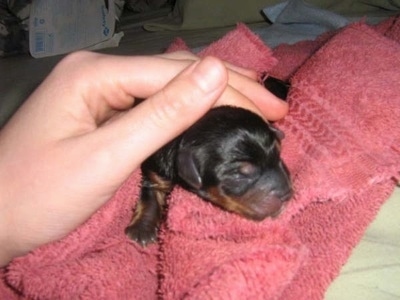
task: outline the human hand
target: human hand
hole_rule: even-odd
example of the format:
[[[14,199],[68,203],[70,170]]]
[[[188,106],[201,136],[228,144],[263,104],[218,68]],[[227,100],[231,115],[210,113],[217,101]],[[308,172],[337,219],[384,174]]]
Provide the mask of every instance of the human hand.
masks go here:
[[[13,258],[25,254],[41,245],[60,239],[85,221],[111,197],[132,172],[152,153],[186,129],[214,105],[229,104],[248,108],[276,121],[287,113],[287,104],[277,99],[256,82],[254,72],[226,64],[215,58],[210,57],[200,60],[186,53],[179,53],[154,56],[120,57],[84,52],[80,52],[68,56],[61,61],[12,118],[0,133],[0,256],[0,266],[4,266]],[[133,104],[137,98],[147,99],[132,109]]]

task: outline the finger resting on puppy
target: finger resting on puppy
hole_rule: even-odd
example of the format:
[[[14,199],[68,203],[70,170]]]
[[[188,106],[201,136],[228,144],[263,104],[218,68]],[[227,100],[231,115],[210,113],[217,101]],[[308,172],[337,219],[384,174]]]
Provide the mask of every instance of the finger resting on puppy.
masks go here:
[[[241,99],[236,106],[245,105],[245,101],[243,97],[247,98],[247,101],[252,101],[251,105],[247,103],[246,107],[262,116],[268,120],[275,121],[283,118],[288,113],[288,103],[274,95],[258,82],[231,70],[229,73],[229,86],[244,96],[242,97],[236,96],[226,101],[234,104],[236,98]],[[255,107],[258,109],[251,109],[251,107]],[[228,99],[225,96],[224,99]]]
[[[180,51],[176,51],[158,55],[159,57],[176,60],[188,60],[195,61],[200,59],[200,57],[189,51],[184,50]],[[258,80],[258,76],[257,72],[251,69],[236,65],[232,63],[227,61],[223,61],[226,67],[230,70],[243,75],[250,78],[254,80]]]
[[[161,90],[141,103],[133,109],[127,112],[121,117],[101,128],[96,134],[100,136],[97,140],[104,140],[102,150],[112,154],[115,164],[121,163],[126,172],[130,172],[152,153],[185,130],[210,109],[221,95],[226,88],[228,77],[226,69],[222,62],[215,58],[209,57],[196,62],[187,68]],[[138,145],[148,145],[142,148]]]

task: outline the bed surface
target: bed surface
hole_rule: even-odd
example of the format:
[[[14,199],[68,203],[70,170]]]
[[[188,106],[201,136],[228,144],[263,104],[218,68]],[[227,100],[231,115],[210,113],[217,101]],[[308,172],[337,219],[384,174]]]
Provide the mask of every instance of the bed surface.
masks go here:
[[[326,300],[348,299],[357,300],[391,300],[400,299],[400,287],[398,283],[400,282],[400,222],[398,216],[400,209],[400,188],[397,188],[389,199],[382,207],[376,219],[368,228],[359,244],[354,250],[349,260],[342,270],[340,274],[332,284],[326,294]]]

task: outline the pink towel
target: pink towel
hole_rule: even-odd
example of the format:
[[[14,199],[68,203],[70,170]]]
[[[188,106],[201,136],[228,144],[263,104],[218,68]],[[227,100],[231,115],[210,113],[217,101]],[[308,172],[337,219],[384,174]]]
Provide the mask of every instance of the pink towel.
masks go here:
[[[218,57],[226,61],[242,67],[252,69],[260,73],[270,70],[277,64],[277,59],[272,55],[272,51],[251,31],[244,24],[238,24],[236,30],[229,32],[221,39],[213,43],[199,53],[200,56],[213,55]],[[182,39],[177,39],[167,50],[167,52],[171,52],[181,50],[190,50],[189,48]]]
[[[376,214],[380,206],[391,194],[400,170],[400,134],[398,122],[400,115],[400,96],[397,92],[397,84],[400,79],[400,47],[395,38],[400,25],[394,21],[389,25],[374,29],[362,24],[351,25],[317,45],[309,43],[302,49],[302,44],[277,48],[273,55],[280,59],[277,64],[269,49],[243,25],[203,51],[201,55],[212,54],[240,65],[282,74],[291,78],[292,88],[289,95],[290,113],[279,125],[287,134],[283,146],[283,155],[293,177],[297,195],[278,219],[255,223],[223,211],[179,188],[174,189],[169,202],[168,221],[162,229],[159,244],[143,249],[124,238],[123,230],[129,221],[131,208],[138,194],[138,171],[129,179],[110,202],[79,228],[61,241],[40,248],[25,256],[14,260],[7,269],[1,271],[0,295],[5,299],[69,299],[73,298],[96,299],[181,299],[225,298],[286,299],[322,299],[325,291]],[[183,49],[184,45],[181,40],[173,49]]]
[[[298,186],[299,199],[291,204],[295,206],[300,205],[304,196],[317,192],[312,199],[316,202],[310,203],[290,219],[290,225],[302,242],[312,253],[281,296],[281,299],[322,299],[324,292],[345,262],[367,226],[374,218],[380,206],[391,193],[400,169],[400,126],[398,122],[400,115],[400,97],[396,87],[400,78],[400,45],[363,24],[355,24],[345,29],[332,38],[295,73],[292,79],[293,88],[290,96],[291,110],[289,115],[280,125],[290,135],[286,141],[286,155],[292,149],[301,153],[297,168],[292,166],[293,176],[303,183],[305,177],[310,179],[307,185]],[[392,27],[385,34],[393,31],[396,27]]]
[[[8,292],[8,296],[0,299],[97,299],[134,299],[142,297],[146,299],[153,299],[158,284],[156,271],[157,259],[157,246],[153,245],[145,250],[135,244],[127,241],[124,234],[124,229],[130,220],[133,206],[139,193],[138,184],[141,180],[137,171],[120,189],[113,198],[84,224],[61,241],[44,246],[23,257],[14,260],[5,271],[5,280],[0,287],[0,294]],[[15,291],[7,290],[9,286]]]

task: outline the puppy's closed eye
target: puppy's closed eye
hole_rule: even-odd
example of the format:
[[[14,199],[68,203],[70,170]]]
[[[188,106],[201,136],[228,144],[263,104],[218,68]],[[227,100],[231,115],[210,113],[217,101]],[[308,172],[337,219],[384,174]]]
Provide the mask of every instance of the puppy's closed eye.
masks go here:
[[[240,161],[242,162],[233,163],[234,168],[226,170],[221,177],[221,182],[220,184],[221,188],[226,195],[239,196],[245,193],[252,185],[258,178],[260,174],[260,168],[254,164],[250,162],[244,161]]]
[[[250,176],[254,176],[255,175],[259,172],[259,168],[257,166],[250,162],[245,161],[241,161],[239,167],[239,172],[244,175]]]

